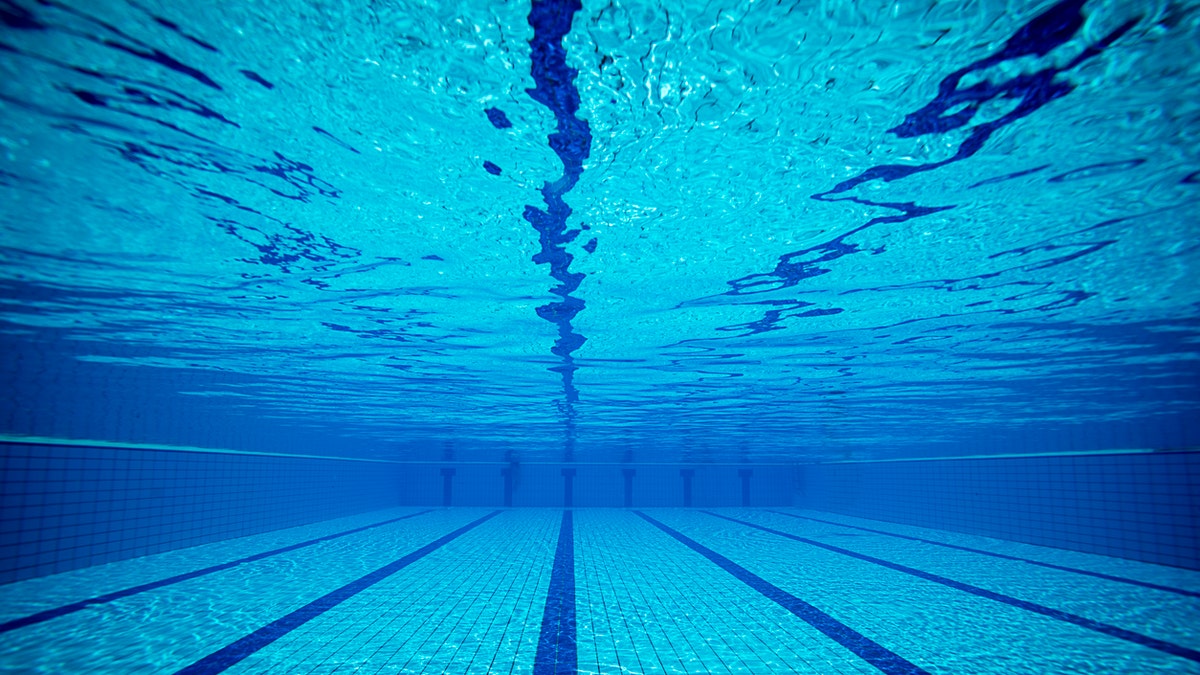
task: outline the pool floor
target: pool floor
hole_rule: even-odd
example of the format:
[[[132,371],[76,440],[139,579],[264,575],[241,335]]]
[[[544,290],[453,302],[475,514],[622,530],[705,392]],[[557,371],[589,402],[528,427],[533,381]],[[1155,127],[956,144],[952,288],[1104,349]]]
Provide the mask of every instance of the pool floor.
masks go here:
[[[865,673],[1200,673],[1200,572],[798,509],[437,509],[401,508],[349,517],[0,586],[0,673],[21,673]]]

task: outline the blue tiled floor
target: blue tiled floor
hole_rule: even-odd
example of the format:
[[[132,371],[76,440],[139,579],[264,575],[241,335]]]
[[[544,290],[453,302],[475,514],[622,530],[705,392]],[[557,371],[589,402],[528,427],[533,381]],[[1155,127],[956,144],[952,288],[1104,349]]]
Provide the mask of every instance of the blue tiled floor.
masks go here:
[[[488,518],[488,509],[395,509],[0,586],[0,673],[174,673],[178,672],[365,673],[859,673],[886,672],[971,673],[1200,673],[1200,573],[946,532],[792,509],[652,510],[574,510],[572,548],[559,550],[562,510],[508,509]],[[573,620],[547,621],[546,606],[557,552],[574,564],[573,583],[555,586],[572,593]],[[268,639],[214,667],[212,658],[286,618],[300,616]],[[539,655],[539,637],[552,626],[564,632],[556,653]],[[407,515],[413,516],[342,536],[331,536]],[[106,600],[107,594],[148,584],[146,589]],[[321,541],[265,556],[259,554],[315,540]]]

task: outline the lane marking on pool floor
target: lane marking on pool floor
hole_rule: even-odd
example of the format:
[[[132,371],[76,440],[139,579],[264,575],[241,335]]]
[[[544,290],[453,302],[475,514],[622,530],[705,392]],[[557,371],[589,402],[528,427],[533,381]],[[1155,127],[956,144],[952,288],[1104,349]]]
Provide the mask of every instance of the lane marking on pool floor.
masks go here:
[[[543,615],[534,667],[534,675],[546,675],[575,674],[577,670],[576,599],[574,561],[573,511],[565,510],[562,517],[547,599]]]
[[[1190,597],[1200,597],[1200,592],[1193,591],[1112,575],[999,553],[911,536],[815,518],[782,511],[767,509],[767,512],[798,519],[811,521],[924,543],[936,546],[968,552],[1009,560],[1022,562],[1051,569],[1079,574],[1116,582],[1128,584]]]
[[[418,512],[341,532],[312,539],[239,559],[116,591],[8,621],[0,624],[0,634],[20,628],[44,622],[92,607],[108,603],[138,594],[236,567],[300,549],[433,512],[434,508]]]
[[[178,671],[176,675],[209,675],[222,672],[255,653],[299,627],[327,612],[343,602],[387,578],[503,512],[496,510],[427,544],[422,547],[347,584],[262,627],[221,649]]]
[[[765,580],[725,557],[640,511],[633,512],[652,525],[717,565],[736,578],[776,603],[887,675],[929,675],[926,671],[832,617],[823,611]]]
[[[845,549],[706,510],[701,511],[706,514],[843,555],[944,585],[951,588],[1052,618],[1196,662],[1200,662],[1200,651],[1189,648],[1081,616],[1005,595],[900,564]]]

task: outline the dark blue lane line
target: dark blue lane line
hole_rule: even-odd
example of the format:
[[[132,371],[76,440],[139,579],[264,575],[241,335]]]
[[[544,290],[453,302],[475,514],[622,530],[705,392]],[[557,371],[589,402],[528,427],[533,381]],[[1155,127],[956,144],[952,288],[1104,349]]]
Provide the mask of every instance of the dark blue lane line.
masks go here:
[[[1200,592],[1191,591],[1147,582],[1034,560],[921,538],[815,518],[768,509],[769,512],[797,519],[808,520],[907,540],[1009,560],[1022,562],[1051,569],[1079,574],[1116,582],[1129,584],[1190,597],[1200,597]]]
[[[341,587],[270,623],[217,651],[178,671],[176,675],[208,675],[222,672],[248,657],[311,620],[320,616],[341,603],[376,584],[499,514],[502,510],[496,510],[416,550]]]
[[[574,675],[577,670],[576,617],[573,535],[573,511],[565,510],[562,517],[548,595],[545,606],[534,667],[534,675]]]
[[[640,511],[634,511],[637,515],[670,536],[708,559],[736,578],[784,608],[822,633],[888,675],[929,675],[926,671],[835,619],[826,613],[783,590],[721,555]]]
[[[116,591],[9,621],[0,625],[0,633],[47,621],[92,607],[210,574],[322,543],[432,512],[430,509],[383,521],[342,532],[324,536],[228,562],[181,574],[164,579]]]
[[[1002,594],[910,567],[845,549],[709,511],[702,511],[709,515],[847,556],[947,586],[951,588],[1052,618],[1196,662],[1200,662],[1200,651],[1189,648],[1073,614]]]

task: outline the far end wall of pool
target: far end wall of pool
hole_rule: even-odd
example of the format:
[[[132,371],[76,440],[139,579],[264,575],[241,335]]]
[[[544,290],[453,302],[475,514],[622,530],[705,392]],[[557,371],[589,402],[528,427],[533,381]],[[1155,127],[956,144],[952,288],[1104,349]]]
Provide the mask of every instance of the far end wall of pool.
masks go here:
[[[796,508],[986,536],[1200,570],[1200,453],[1184,452],[798,465],[540,464],[519,465],[432,463],[410,464],[299,457],[37,444],[0,443],[0,584],[395,506],[597,507]]]

